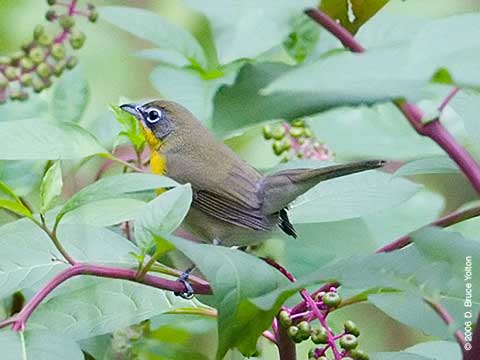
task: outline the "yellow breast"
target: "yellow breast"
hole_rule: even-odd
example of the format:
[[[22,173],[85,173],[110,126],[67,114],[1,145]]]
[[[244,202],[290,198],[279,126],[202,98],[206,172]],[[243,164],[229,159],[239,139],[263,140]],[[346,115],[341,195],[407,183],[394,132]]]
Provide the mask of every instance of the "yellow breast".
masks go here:
[[[162,142],[158,139],[155,136],[151,130],[142,126],[143,133],[145,137],[147,143],[150,149],[150,164],[151,172],[155,174],[164,175],[166,174],[166,158],[158,152],[162,146]],[[157,194],[162,194],[165,190],[164,188],[155,189]]]

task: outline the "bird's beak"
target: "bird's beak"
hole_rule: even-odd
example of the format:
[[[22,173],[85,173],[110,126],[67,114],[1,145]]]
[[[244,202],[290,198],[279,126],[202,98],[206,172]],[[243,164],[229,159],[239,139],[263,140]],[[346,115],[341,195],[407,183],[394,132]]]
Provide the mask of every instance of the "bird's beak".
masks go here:
[[[142,118],[142,115],[140,109],[141,105],[137,104],[122,104],[124,105],[120,105],[120,107],[122,110],[127,112],[134,116],[139,120],[143,119]]]

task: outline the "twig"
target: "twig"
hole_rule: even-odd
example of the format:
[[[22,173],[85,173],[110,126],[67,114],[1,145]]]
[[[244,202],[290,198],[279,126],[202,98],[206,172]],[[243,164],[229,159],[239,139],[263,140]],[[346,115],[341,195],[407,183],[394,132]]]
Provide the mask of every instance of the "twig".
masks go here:
[[[419,134],[430,138],[435,142],[454,160],[465,175],[469,180],[476,191],[480,193],[480,166],[475,160],[453,137],[445,128],[437,118],[425,124],[422,123],[423,119],[423,112],[414,104],[398,100],[394,102],[414,128]],[[354,52],[364,52],[365,50],[348,31],[320,10],[316,9],[309,9],[304,12],[340,40],[344,46]],[[456,93],[459,89],[454,89],[445,99],[440,106],[438,110],[442,110]]]
[[[132,269],[128,269],[80,263],[76,264],[68,268],[57,275],[52,279],[39,292],[35,294],[21,311],[8,319],[0,322],[0,329],[11,324],[14,331],[24,331],[26,323],[33,312],[39,305],[54,289],[67,280],[78,275],[87,275],[107,278],[122,279],[140,283],[157,288],[175,292],[185,291],[183,283],[147,274],[141,279],[137,279],[137,271]],[[196,294],[211,294],[212,290],[208,285],[193,283],[191,285]]]
[[[295,345],[288,335],[285,329],[281,326],[279,326],[278,331],[278,339],[277,343],[280,360],[296,360],[297,358],[296,353],[296,349]]]

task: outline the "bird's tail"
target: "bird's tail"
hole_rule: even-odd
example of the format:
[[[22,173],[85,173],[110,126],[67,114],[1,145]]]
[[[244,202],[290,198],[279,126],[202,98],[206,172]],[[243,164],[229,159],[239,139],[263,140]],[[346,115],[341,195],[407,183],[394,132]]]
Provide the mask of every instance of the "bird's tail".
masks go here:
[[[288,204],[317,184],[322,181],[355,173],[378,168],[384,166],[385,161],[381,160],[368,160],[346,164],[336,165],[312,169],[288,169],[265,177],[263,181],[264,200],[263,209],[265,214],[273,214],[288,206]]]

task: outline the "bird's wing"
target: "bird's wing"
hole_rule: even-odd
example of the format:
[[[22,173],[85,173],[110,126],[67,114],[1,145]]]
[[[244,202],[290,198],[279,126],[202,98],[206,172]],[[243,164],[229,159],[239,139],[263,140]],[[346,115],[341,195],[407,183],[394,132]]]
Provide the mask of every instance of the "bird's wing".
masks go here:
[[[231,171],[223,181],[229,186],[219,186],[215,188],[210,187],[207,189],[194,189],[193,206],[214,217],[232,224],[255,230],[270,230],[271,226],[269,221],[262,211],[263,195],[261,188],[258,184],[256,177],[251,176],[247,176],[241,171]]]

